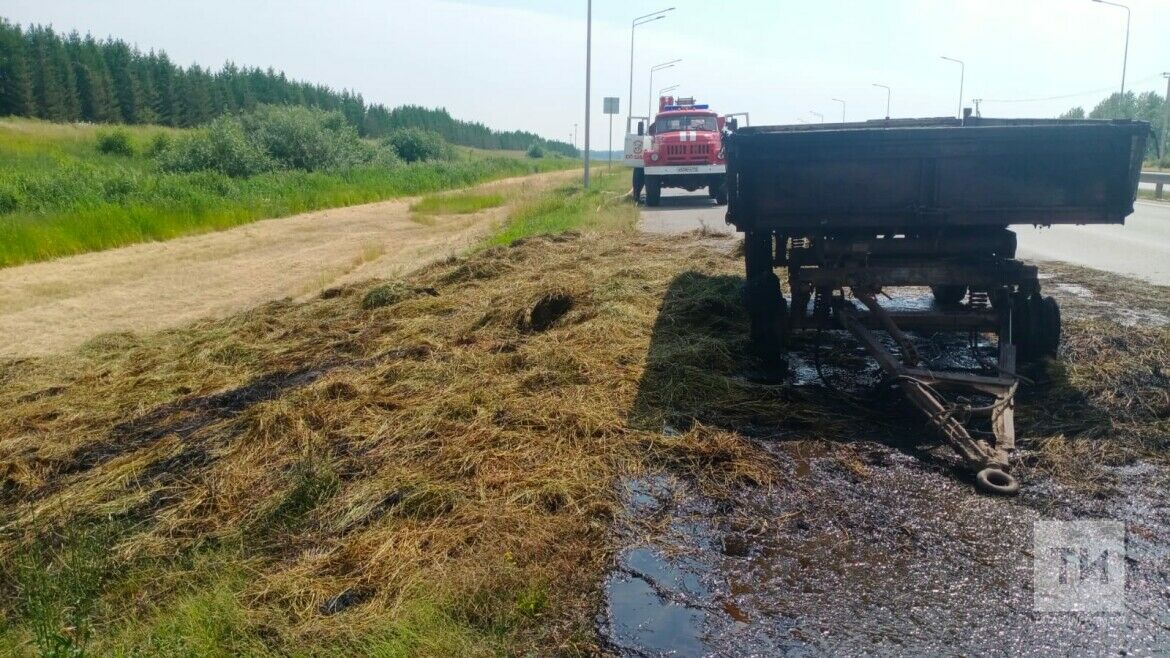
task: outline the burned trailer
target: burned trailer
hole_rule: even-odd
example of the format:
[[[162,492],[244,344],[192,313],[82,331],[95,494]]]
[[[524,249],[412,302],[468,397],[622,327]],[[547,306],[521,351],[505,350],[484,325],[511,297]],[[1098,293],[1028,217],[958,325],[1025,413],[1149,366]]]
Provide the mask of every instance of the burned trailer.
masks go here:
[[[1020,484],[1009,472],[1014,446],[1014,396],[1018,386],[1016,364],[1055,355],[1060,339],[1061,314],[1055,299],[1042,295],[1035,267],[1015,259],[1016,239],[1010,225],[1121,224],[1132,211],[1150,125],[1132,121],[1046,120],[967,119],[886,120],[862,123],[753,127],[736,130],[726,137],[729,203],[726,220],[743,233],[746,274],[744,294],[755,348],[778,369],[786,366],[784,353],[791,331],[845,329],[855,336],[883,370],[976,474],[977,486],[999,495],[1017,493]],[[996,338],[997,358],[980,369],[943,370],[925,365],[907,331],[958,332]],[[894,312],[877,303],[886,288],[930,286],[935,300],[931,310]],[[775,269],[786,268],[791,299],[785,299]]]

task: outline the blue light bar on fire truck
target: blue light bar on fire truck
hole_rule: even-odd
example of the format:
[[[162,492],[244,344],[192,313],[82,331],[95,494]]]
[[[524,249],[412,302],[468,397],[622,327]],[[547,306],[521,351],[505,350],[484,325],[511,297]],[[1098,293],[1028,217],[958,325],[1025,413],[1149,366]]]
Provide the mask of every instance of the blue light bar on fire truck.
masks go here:
[[[674,111],[687,109],[704,110],[709,109],[709,104],[697,104],[695,105],[667,105],[663,107],[663,111]]]

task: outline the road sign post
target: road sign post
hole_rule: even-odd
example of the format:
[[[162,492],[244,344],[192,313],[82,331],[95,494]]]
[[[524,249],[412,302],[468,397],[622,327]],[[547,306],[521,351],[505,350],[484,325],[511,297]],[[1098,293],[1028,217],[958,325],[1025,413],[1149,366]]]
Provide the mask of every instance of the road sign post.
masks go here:
[[[592,0],[587,0],[587,22],[585,100],[585,130],[583,188],[587,191],[590,187],[590,116],[591,102],[590,98],[591,88],[591,60]]]
[[[608,168],[612,168],[612,128],[613,116],[619,113],[620,102],[618,97],[605,97],[603,100],[603,112],[609,116],[609,129]]]

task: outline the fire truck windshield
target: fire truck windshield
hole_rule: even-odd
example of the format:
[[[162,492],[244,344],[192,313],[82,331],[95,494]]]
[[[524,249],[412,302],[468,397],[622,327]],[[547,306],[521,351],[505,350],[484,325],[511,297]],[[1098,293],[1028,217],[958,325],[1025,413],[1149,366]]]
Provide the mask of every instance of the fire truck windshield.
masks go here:
[[[692,115],[676,115],[678,116],[660,117],[656,123],[656,133],[685,130],[708,131],[717,131],[718,129],[716,118],[714,116]]]

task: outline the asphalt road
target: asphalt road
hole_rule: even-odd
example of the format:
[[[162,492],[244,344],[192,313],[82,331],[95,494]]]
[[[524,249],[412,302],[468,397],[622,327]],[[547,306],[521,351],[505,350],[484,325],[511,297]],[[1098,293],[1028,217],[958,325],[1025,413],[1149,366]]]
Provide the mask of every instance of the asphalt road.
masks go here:
[[[659,207],[642,206],[639,228],[644,232],[669,234],[686,232],[704,228],[709,231],[734,235],[736,230],[724,221],[726,207],[717,205],[707,194],[706,189],[691,193],[679,190],[664,190]]]
[[[1170,285],[1170,202],[1137,201],[1134,212],[1123,226],[1057,226],[1041,229],[1025,226],[1013,227],[1019,237],[1018,256],[1028,260],[1060,261],[1135,278],[1159,285]],[[662,204],[658,208],[642,207],[640,230],[655,233],[679,233],[703,228],[712,232],[734,234],[734,228],[724,223],[725,208],[717,205],[702,191],[693,193],[669,191],[663,193]]]
[[[1127,218],[1125,226],[1104,225],[1100,226],[1056,226],[1048,228],[1014,227],[1018,237],[1018,255],[1024,259],[1061,261],[1136,278],[1159,285],[1170,285],[1170,202],[1137,201],[1135,205],[1135,212]]]

